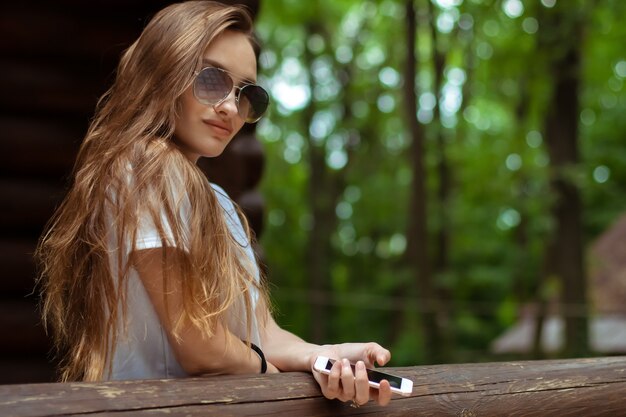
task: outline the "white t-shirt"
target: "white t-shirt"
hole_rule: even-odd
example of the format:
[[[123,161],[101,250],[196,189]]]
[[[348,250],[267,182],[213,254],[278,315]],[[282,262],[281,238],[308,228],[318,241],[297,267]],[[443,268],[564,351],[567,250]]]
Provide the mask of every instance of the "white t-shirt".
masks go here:
[[[126,318],[127,322],[126,333],[122,321],[118,320],[117,331],[117,340],[112,363],[111,375],[104,378],[112,380],[176,378],[188,376],[177,361],[164,329],[161,324],[147,293],[136,270],[131,268],[128,278],[127,309]],[[222,208],[228,226],[235,239],[245,248],[245,253],[250,259],[250,264],[254,266],[256,279],[260,279],[252,249],[233,204],[226,192],[217,185],[211,184]],[[151,219],[142,218],[135,243],[137,250],[162,247],[162,242]],[[228,324],[230,332],[243,339],[247,337],[245,306],[243,299],[231,307],[228,316]],[[116,233],[111,233],[109,237],[109,255],[111,270],[115,273],[117,269]],[[258,346],[261,344],[256,316],[252,315],[250,341]],[[190,205],[187,198],[181,209],[181,217],[185,219],[185,213],[189,213]],[[165,218],[162,219],[166,237],[172,237],[171,229]],[[251,288],[253,312],[258,299],[258,290]]]

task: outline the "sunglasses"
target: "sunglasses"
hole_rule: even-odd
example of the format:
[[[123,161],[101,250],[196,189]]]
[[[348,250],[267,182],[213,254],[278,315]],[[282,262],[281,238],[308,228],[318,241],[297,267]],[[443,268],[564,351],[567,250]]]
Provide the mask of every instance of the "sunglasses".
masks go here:
[[[199,72],[194,80],[193,89],[195,98],[201,103],[208,106],[216,106],[225,101],[234,87],[238,90],[235,97],[238,114],[248,123],[253,123],[258,121],[267,110],[269,103],[269,96],[266,90],[256,84],[244,83],[240,86],[235,85],[232,77],[227,71],[220,68],[212,67],[206,67]]]

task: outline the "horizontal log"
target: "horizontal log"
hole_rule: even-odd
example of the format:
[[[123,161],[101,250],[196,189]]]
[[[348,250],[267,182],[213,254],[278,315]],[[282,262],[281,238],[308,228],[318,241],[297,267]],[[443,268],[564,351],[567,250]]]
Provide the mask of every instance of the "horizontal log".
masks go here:
[[[57,378],[57,374],[53,365],[46,354],[33,354],[23,355],[13,354],[9,355],[5,354],[0,357],[0,384],[21,384],[32,383],[33,381],[44,382],[52,382]],[[0,409],[0,415],[5,416],[1,407]]]
[[[25,238],[38,237],[54,211],[55,207],[60,203],[67,190],[62,186],[35,180],[29,180],[2,178],[0,182],[0,195],[2,199],[0,203],[0,230],[3,230],[3,240],[12,237],[20,237]]]
[[[0,42],[0,49],[11,55],[22,55],[27,51],[38,51],[39,56],[67,57],[74,60],[83,59],[102,60],[103,57],[117,60],[119,53],[135,39],[141,29],[141,19],[145,19],[145,10],[133,12],[129,10],[127,14],[115,13],[112,4],[105,7],[88,7],[78,8],[76,4],[67,9],[47,2],[42,2],[34,13],[30,5],[14,4],[4,10],[0,18],[2,38]],[[24,25],[28,20],[32,25]],[[31,28],[36,26],[37,30]],[[107,16],[107,12],[112,14]]]
[[[238,140],[232,142],[233,152],[238,155],[241,161],[242,169],[245,171],[243,189],[254,189],[258,186],[263,174],[265,160],[263,148],[260,141],[256,137],[254,132],[243,132],[239,135]]]
[[[35,281],[35,266],[33,256],[37,242],[36,238],[28,239],[8,239],[0,237],[0,265],[2,265],[2,269],[0,269],[0,292],[4,297],[11,296],[22,299],[27,295],[32,293]]]
[[[95,68],[85,69],[82,75],[62,67],[46,64],[36,65],[30,62],[14,60],[0,68],[0,85],[5,93],[0,100],[0,108],[4,114],[14,114],[43,115],[47,117],[73,117],[79,121],[86,121],[95,107],[98,97],[104,90],[103,81],[87,77],[95,72]]]
[[[45,120],[35,117],[0,117],[0,130],[3,139],[0,148],[0,174],[6,178],[44,178],[49,181],[57,178],[59,185],[69,176],[80,144],[87,126],[86,121],[78,120]]]
[[[28,356],[41,359],[45,359],[46,355],[51,349],[51,342],[44,329],[36,297],[33,295],[26,299],[10,301],[11,300],[3,300],[0,303],[0,326],[2,336],[0,339],[0,357],[6,359],[8,354],[14,357],[20,357]],[[3,368],[2,373],[7,372]],[[0,411],[2,407],[0,404]]]
[[[257,236],[261,235],[263,231],[264,219],[264,201],[262,195],[256,189],[251,191],[247,191],[241,194],[238,199],[237,202],[245,215],[250,227],[252,228]]]
[[[401,368],[386,368],[387,371],[412,379],[415,385],[411,397],[396,396],[386,408],[371,403],[356,409],[338,401],[330,401],[323,398],[312,376],[306,373],[287,373],[271,375],[203,377],[186,379],[85,383],[33,384],[0,386],[0,410],[7,415],[23,417],[92,415],[140,416],[155,415],[180,416],[247,416],[266,415],[309,416],[378,415],[393,416],[472,416],[495,415],[520,416],[611,416],[626,415],[626,356],[584,359],[428,366]]]

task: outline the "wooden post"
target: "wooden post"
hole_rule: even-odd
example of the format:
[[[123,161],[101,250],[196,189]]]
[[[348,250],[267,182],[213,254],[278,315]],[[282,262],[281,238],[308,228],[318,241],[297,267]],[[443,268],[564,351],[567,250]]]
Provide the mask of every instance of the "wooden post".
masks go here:
[[[324,399],[313,377],[307,373],[286,373],[269,375],[223,376],[167,380],[133,381],[98,383],[58,383],[0,386],[0,414],[14,417],[75,416],[81,415],[100,416],[113,414],[117,417],[134,416],[256,416],[260,415],[313,416],[381,415],[388,416],[563,416],[626,416],[626,357],[604,358],[431,366],[385,369],[390,372],[412,379],[415,385],[411,397],[394,396],[390,404],[384,408],[372,403],[354,409],[345,403]]]

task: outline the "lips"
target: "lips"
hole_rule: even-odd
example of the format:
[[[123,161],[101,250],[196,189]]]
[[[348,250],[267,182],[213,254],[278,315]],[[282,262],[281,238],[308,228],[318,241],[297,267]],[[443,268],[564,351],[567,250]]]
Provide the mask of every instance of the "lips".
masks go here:
[[[223,122],[215,120],[203,120],[203,123],[209,126],[216,133],[225,136],[229,136],[232,132],[232,128],[227,124]]]

